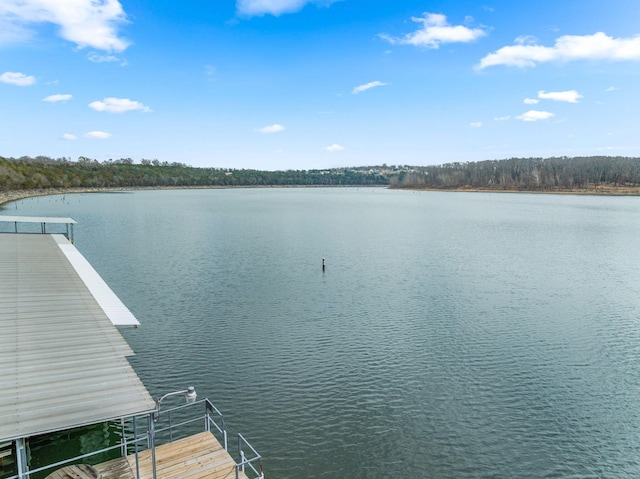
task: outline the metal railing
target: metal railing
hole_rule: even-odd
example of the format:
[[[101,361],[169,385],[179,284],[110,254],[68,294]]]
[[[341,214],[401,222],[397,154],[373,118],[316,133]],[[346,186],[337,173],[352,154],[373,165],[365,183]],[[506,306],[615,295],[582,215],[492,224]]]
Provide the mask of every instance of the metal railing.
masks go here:
[[[6,479],[26,479],[49,470],[54,470],[68,465],[80,463],[89,458],[100,455],[105,454],[118,449],[122,449],[122,443],[114,445],[64,460],[49,464],[30,470],[3,478]],[[138,443],[143,441],[147,442],[148,440],[146,435],[136,439],[130,438],[129,443],[133,444],[137,447]],[[17,451],[18,456],[21,451]],[[139,472],[137,476],[139,479]]]
[[[161,426],[156,428],[156,445],[164,443],[162,435],[166,441],[168,433],[168,442],[172,442],[175,437],[186,437],[194,432],[180,434],[176,429],[186,427],[204,419],[204,431],[210,431],[216,437],[223,447],[233,458],[236,463],[236,479],[238,479],[240,471],[252,479],[263,479],[262,458],[249,442],[238,432],[238,446],[236,451],[229,448],[229,432],[225,425],[224,418],[222,414],[209,399],[203,399],[190,404],[186,404],[169,409],[159,410],[157,423]],[[204,415],[188,419],[183,418],[181,412],[188,409],[192,409],[199,405],[204,405]],[[164,416],[166,420],[166,426],[163,422]]]
[[[241,471],[246,474],[246,465],[250,468],[255,475],[251,477],[262,479],[264,478],[262,467],[262,458],[245,438],[238,432],[238,451],[240,458],[240,462],[236,464],[236,479],[239,479],[239,472]],[[243,446],[249,449],[252,457],[247,458]],[[258,468],[256,470],[256,462]]]
[[[264,479],[262,468],[262,458],[248,441],[238,432],[237,451],[229,449],[229,433],[226,427],[222,413],[207,398],[193,403],[178,406],[168,409],[160,409],[150,415],[133,417],[121,421],[121,442],[118,444],[11,476],[4,479],[27,479],[42,472],[82,462],[91,462],[90,458],[120,449],[120,456],[135,455],[136,477],[140,479],[139,461],[138,454],[142,451],[151,449],[155,461],[155,446],[178,440],[203,431],[210,431],[235,461],[235,474],[238,479],[241,472],[251,479]],[[141,428],[138,423],[143,420],[148,423]],[[200,413],[192,414],[198,407],[202,408]]]

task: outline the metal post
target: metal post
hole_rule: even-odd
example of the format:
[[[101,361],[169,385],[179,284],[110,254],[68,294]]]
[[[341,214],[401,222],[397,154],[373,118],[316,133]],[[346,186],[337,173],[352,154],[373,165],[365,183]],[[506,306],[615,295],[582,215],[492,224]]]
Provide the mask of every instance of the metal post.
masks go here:
[[[138,445],[137,424],[137,417],[133,417],[133,425],[134,443],[134,447],[136,462],[136,479],[140,479],[139,462]]]
[[[239,433],[238,436],[238,449],[241,460],[241,466],[243,474],[245,470],[245,464],[244,466],[245,458],[244,453],[242,450],[242,439]]]
[[[20,438],[15,441],[16,450],[16,454],[18,473],[18,478],[22,479],[26,477],[28,473],[28,467],[26,453],[26,444],[24,438]]]
[[[148,435],[149,439],[152,458],[152,467],[153,479],[157,479],[156,465],[155,446],[155,426],[154,415],[153,413],[148,416]]]
[[[227,431],[225,427],[224,421],[224,417],[222,417],[221,420],[221,424],[223,432],[224,447],[225,451],[228,451],[227,436]]]
[[[127,453],[127,442],[126,435],[124,418],[121,418],[121,455],[122,457],[126,457]]]

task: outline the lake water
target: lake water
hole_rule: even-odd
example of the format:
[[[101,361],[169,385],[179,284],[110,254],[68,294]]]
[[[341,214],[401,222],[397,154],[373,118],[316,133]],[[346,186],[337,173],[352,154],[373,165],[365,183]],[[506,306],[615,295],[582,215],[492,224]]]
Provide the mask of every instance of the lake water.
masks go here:
[[[364,189],[223,189],[68,195],[27,199],[8,206],[4,214],[71,216],[77,220],[76,245],[141,322],[142,328],[124,334],[136,352],[132,364],[153,396],[192,385],[221,409],[231,430],[241,431],[263,455],[267,479],[431,477],[435,478],[640,477],[640,198],[549,195],[416,192]]]

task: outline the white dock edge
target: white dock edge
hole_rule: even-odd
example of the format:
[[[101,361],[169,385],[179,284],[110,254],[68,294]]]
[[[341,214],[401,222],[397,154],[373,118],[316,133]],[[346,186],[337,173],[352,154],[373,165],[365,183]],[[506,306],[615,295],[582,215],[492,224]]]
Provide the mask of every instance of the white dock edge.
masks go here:
[[[140,324],[136,318],[109,287],[91,265],[67,238],[63,235],[54,234],[53,237],[63,253],[89,290],[96,301],[114,326],[127,328],[134,327],[138,327]]]

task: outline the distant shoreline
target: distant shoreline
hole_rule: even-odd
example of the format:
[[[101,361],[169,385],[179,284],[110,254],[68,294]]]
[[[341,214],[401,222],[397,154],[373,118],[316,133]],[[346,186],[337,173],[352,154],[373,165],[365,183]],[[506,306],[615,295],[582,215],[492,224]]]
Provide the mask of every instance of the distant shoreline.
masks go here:
[[[60,194],[71,193],[97,192],[100,191],[110,191],[113,189],[91,188],[53,188],[49,189],[27,190],[16,190],[0,191],[0,205],[14,201],[27,198],[39,196],[44,196]]]
[[[218,189],[237,188],[343,188],[366,187],[384,187],[397,190],[424,191],[450,192],[499,193],[544,194],[582,195],[603,196],[640,196],[640,187],[627,187],[605,186],[583,189],[565,190],[561,189],[553,190],[522,190],[500,189],[489,189],[465,187],[449,188],[433,188],[421,187],[391,188],[387,186],[375,185],[356,185],[350,186],[328,185],[268,185],[264,186],[178,186],[126,187],[103,187],[99,188],[93,187],[59,188],[0,191],[0,205],[15,201],[32,197],[65,194],[108,192],[120,192],[144,190]]]
[[[640,187],[620,187],[608,185],[606,186],[591,187],[586,189],[564,189],[542,190],[525,190],[489,188],[458,187],[450,188],[416,187],[395,187],[390,189],[400,190],[421,191],[452,192],[452,193],[461,192],[488,193],[544,194],[561,195],[578,195],[601,196],[640,196]]]
[[[10,202],[33,197],[67,194],[111,192],[121,192],[147,190],[178,190],[201,189],[234,189],[277,188],[311,188],[315,189],[320,188],[388,188],[388,185],[259,185],[217,186],[168,186],[114,187],[86,187],[64,188],[14,190],[0,191],[0,206]]]
[[[91,193],[108,192],[122,192],[138,190],[179,189],[212,189],[217,187],[125,187],[77,187],[75,188],[59,188],[39,189],[17,190],[0,191],[0,206],[10,202],[33,197],[66,194]]]

